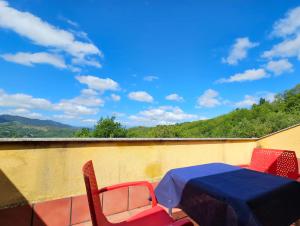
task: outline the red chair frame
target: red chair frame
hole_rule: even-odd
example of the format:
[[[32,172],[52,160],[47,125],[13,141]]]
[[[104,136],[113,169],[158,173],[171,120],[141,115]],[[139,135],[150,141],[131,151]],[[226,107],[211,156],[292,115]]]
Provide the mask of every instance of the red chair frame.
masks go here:
[[[123,183],[102,188],[99,191],[98,187],[92,162],[93,161],[89,161],[82,167],[85,182],[88,200],[91,217],[93,226],[193,226],[192,222],[186,219],[176,221],[167,214],[167,212],[157,205],[157,201],[152,185],[146,181],[142,181]],[[124,221],[117,223],[113,223],[109,222],[103,212],[100,200],[99,194],[104,192],[130,186],[145,186],[148,188],[152,201],[152,208],[144,211]]]
[[[241,167],[248,168],[253,170],[267,173],[275,175],[280,176],[286,177],[295,180],[299,178],[298,160],[294,151],[284,150],[271,149],[259,148],[254,148],[251,159],[250,165],[241,165]]]

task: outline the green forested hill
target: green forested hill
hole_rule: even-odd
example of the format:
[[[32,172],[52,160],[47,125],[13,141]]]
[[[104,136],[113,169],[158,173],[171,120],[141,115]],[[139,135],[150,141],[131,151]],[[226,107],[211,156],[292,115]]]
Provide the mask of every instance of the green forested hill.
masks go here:
[[[0,115],[0,138],[11,138],[34,137],[41,137],[39,138],[48,137],[73,137],[75,132],[79,128],[77,128],[64,124],[49,120],[32,119],[24,117],[9,115]]]
[[[113,117],[100,120],[93,130],[89,129],[83,129],[79,132],[78,128],[73,127],[53,121],[46,120],[30,119],[18,116],[0,115],[0,137],[71,137],[75,136],[80,137],[168,137],[214,138],[223,137],[233,138],[238,137],[242,138],[255,137],[260,137],[290,126],[300,123],[300,84],[294,88],[276,96],[275,100],[271,103],[262,98],[258,104],[254,104],[250,109],[236,109],[229,113],[212,119],[206,120],[196,121],[167,126],[163,125],[152,127],[137,127],[126,129],[119,123],[115,122]]]
[[[300,84],[294,88],[276,96],[275,101],[271,103],[262,98],[258,104],[254,104],[250,109],[237,109],[229,113],[212,119],[206,120],[196,121],[173,125],[166,126],[146,127],[136,127],[128,129],[127,136],[130,137],[190,137],[194,138],[229,137],[233,138],[238,137],[244,138],[249,137],[260,137],[290,126],[295,124],[300,123]]]

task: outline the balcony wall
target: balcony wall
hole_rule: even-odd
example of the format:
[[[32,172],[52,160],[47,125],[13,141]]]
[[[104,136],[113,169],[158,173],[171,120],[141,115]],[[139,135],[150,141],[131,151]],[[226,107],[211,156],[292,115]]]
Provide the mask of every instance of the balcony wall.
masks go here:
[[[277,132],[261,138],[258,140],[257,145],[260,147],[274,148],[277,149],[291,150],[295,151],[299,159],[300,155],[300,124],[293,126]]]
[[[0,208],[18,204],[23,202],[30,203],[73,196],[85,193],[81,169],[84,163],[92,158],[100,187],[121,182],[139,180],[148,180],[152,182],[158,181],[169,169],[212,162],[222,162],[232,164],[245,164],[249,162],[253,148],[257,146],[257,139],[129,139],[43,139],[27,139],[7,140],[0,140]],[[263,141],[260,145],[266,145]]]
[[[100,187],[126,181],[145,180],[152,182],[158,181],[169,169],[212,162],[222,162],[230,164],[248,164],[251,158],[252,148],[257,147],[294,150],[300,157],[300,126],[297,125],[258,139],[141,139],[0,139],[0,208],[27,203],[33,203],[84,194],[85,190],[81,170],[83,164],[90,159],[94,162],[96,173]]]

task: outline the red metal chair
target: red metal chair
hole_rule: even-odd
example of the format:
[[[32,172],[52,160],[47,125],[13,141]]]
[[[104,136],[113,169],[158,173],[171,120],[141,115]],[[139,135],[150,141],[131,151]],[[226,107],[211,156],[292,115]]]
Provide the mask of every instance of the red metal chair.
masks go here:
[[[83,167],[83,172],[86,188],[89,206],[93,226],[193,226],[193,223],[186,219],[176,221],[171,218],[164,209],[158,206],[152,185],[148,182],[144,181],[124,183],[111,186],[105,187],[99,190],[96,179],[93,166],[92,161],[88,161]],[[152,201],[152,208],[148,209],[124,221],[117,223],[110,223],[104,215],[100,201],[99,195],[100,193],[124,187],[128,187],[131,186],[146,186],[149,190]]]
[[[282,150],[272,149],[254,148],[251,160],[250,165],[241,165],[241,167],[248,168],[254,170],[271,174],[290,178],[295,180],[299,178],[298,160],[294,151]]]

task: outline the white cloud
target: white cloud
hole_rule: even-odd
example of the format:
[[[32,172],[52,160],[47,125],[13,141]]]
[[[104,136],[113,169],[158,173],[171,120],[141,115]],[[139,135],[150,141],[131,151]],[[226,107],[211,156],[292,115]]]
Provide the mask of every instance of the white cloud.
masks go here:
[[[245,95],[243,100],[238,102],[233,105],[236,107],[243,108],[247,107],[251,107],[253,104],[257,104],[261,98],[263,98],[268,101],[271,102],[273,102],[275,99],[275,95],[277,94],[270,92],[259,92],[254,95]]]
[[[272,72],[276,75],[281,75],[283,73],[288,72],[292,72],[293,70],[293,65],[286,59],[282,59],[280,60],[274,61],[272,60],[267,63],[266,68],[268,70]]]
[[[29,95],[20,93],[14,94],[7,94],[4,90],[0,90],[0,107],[6,108],[11,107],[18,109],[24,109],[28,110],[30,109],[50,111],[62,111],[66,115],[76,116],[85,115],[95,114],[99,111],[99,107],[103,105],[104,101],[102,99],[95,96],[87,96],[81,95],[72,99],[63,99],[57,103],[53,103],[43,98],[36,98]]]
[[[132,122],[131,124],[151,126],[156,125],[164,125],[173,124],[181,122],[189,121],[197,118],[197,116],[192,114],[188,114],[178,107],[166,106],[162,106],[160,107],[151,109],[139,112],[137,115],[133,115],[129,116],[129,118]]]
[[[300,61],[300,34],[297,34],[295,38],[287,39],[276,45],[272,47],[272,49],[268,51],[265,51],[262,55],[262,57],[266,58],[279,57],[297,57]]]
[[[42,119],[43,117],[40,113],[34,112],[29,111],[28,109],[21,108],[18,108],[14,109],[10,109],[4,110],[0,110],[0,114],[7,114],[19,116],[24,117],[36,119]]]
[[[93,115],[99,112],[99,107],[103,106],[104,104],[104,100],[97,96],[97,92],[93,90],[89,89],[85,89],[81,91],[81,95],[78,96],[71,99],[62,99],[59,103],[55,104],[53,110],[56,110],[63,111],[65,115],[69,116],[92,115]]]
[[[151,95],[144,91],[138,91],[134,92],[130,92],[128,95],[129,99],[141,102],[149,102],[147,103],[153,102],[154,99],[153,98]]]
[[[85,119],[81,120],[82,122],[90,124],[96,124],[97,122],[97,120],[95,119]]]
[[[62,111],[67,115],[77,116],[84,115],[90,115],[98,113],[99,110],[96,108],[90,108],[86,106],[80,105],[77,104],[77,103],[70,101],[64,101],[64,100],[55,105],[53,110]]]
[[[261,56],[265,58],[282,57],[297,57],[300,61],[300,7],[296,7],[288,12],[285,17],[276,22],[273,27],[273,31],[271,32],[271,36],[276,37],[280,37],[284,40],[278,44],[274,45],[270,50],[266,51]]]
[[[252,106],[252,105],[257,103],[257,98],[253,96],[247,95],[245,95],[244,100],[240,101],[235,104],[236,107],[240,107],[240,108]]]
[[[96,59],[89,58],[89,59],[82,57],[77,57],[72,59],[72,63],[76,65],[85,66],[83,65],[91,66],[99,68],[103,67],[102,66]]]
[[[60,19],[65,22],[74,27],[78,28],[79,26],[80,25],[76,22],[72,20],[60,15],[59,18]]]
[[[248,37],[245,37],[241,38],[237,38],[235,41],[235,42],[231,48],[230,52],[227,58],[223,58],[222,61],[224,63],[231,64],[229,65],[234,65],[238,64],[239,61],[247,57],[247,53],[249,49],[253,48],[259,45],[259,44],[255,42],[251,42]]]
[[[93,44],[89,42],[84,42],[77,40],[75,36],[71,32],[61,29],[50,24],[38,17],[28,12],[23,12],[9,6],[7,1],[0,0],[0,27],[13,31],[22,36],[27,38],[33,42],[34,44],[57,50],[58,51],[62,51],[69,54],[75,58],[84,59],[85,57],[93,55],[102,56],[101,51]]]
[[[105,78],[105,79],[97,77],[90,75],[85,75],[81,76],[76,76],[76,79],[81,83],[85,84],[91,89],[93,89],[102,92],[109,90],[117,90],[119,87],[118,83],[113,80],[109,78]]]
[[[151,81],[149,82],[156,80],[160,78],[156,76],[145,76],[144,79],[146,81]]]
[[[289,13],[287,13],[285,16],[285,17],[279,20],[274,24],[272,33],[271,34],[272,36],[283,37],[290,35],[291,35],[300,31],[300,7],[297,7],[287,12]]]
[[[221,101],[219,97],[219,93],[216,91],[212,89],[208,89],[199,97],[198,98],[197,103],[197,107],[215,107],[219,105],[221,105]]]
[[[116,117],[124,117],[127,115],[125,113],[119,112],[112,112],[112,115]]]
[[[94,96],[98,94],[95,90],[91,89],[82,89],[81,92],[82,95],[89,96]]]
[[[53,105],[52,104],[51,102],[45,99],[41,98],[35,98],[29,95],[20,93],[12,94],[8,94],[3,90],[0,89],[0,107],[12,107],[30,109],[42,109],[44,110],[51,109]]]
[[[111,94],[111,99],[114,101],[120,101],[121,97],[120,96],[115,94]]]
[[[263,98],[270,102],[273,102],[275,99],[276,94],[271,92],[268,92],[261,97]]]
[[[217,81],[217,83],[225,83],[238,82],[251,81],[258,80],[269,77],[269,76],[264,69],[251,69],[247,70],[242,73],[238,73],[233,75],[228,78],[223,78]]]
[[[29,53],[23,52],[19,52],[15,54],[4,54],[0,56],[7,61],[16,63],[28,66],[32,66],[35,64],[49,64],[55,67],[60,68],[66,68],[67,66],[65,63],[64,59],[60,56],[55,54],[52,54],[45,52]]]
[[[178,101],[179,102],[184,101],[184,98],[175,93],[168,95],[164,98],[167,100],[174,101]]]

